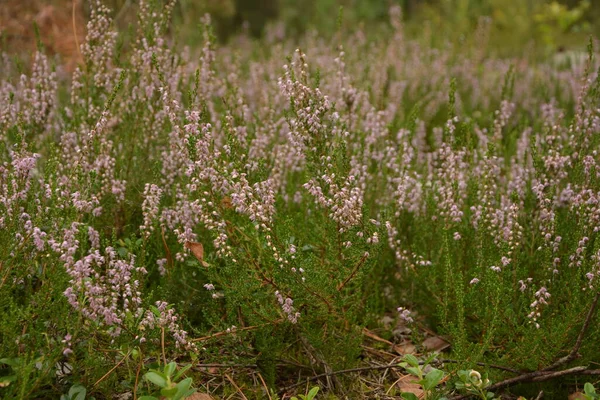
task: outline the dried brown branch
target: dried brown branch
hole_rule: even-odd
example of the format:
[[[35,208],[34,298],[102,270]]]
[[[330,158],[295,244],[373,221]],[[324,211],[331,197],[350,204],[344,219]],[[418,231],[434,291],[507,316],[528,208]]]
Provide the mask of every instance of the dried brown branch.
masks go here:
[[[475,364],[479,366],[483,366],[487,367],[517,374],[520,374],[524,371],[519,371],[519,370],[499,365],[486,363],[482,362],[476,362]],[[459,363],[462,361],[450,359],[442,359],[438,362],[445,363]]]
[[[165,237],[164,229],[162,225],[161,228],[161,236],[164,248],[165,248],[166,253],[168,262],[170,267],[169,272],[172,270],[174,264],[171,252],[167,244]]]
[[[338,285],[337,290],[341,291],[346,284],[350,281],[351,281],[358,271],[361,266],[363,265],[366,260],[368,256],[366,253],[359,261],[351,273],[343,282]]]
[[[210,335],[198,338],[192,339],[191,342],[200,342],[215,338],[221,337],[222,336],[229,335],[244,331],[249,331],[254,330],[267,325],[271,324],[270,322],[265,324],[257,325],[240,328],[237,328],[233,330],[229,330],[223,331]],[[273,322],[274,325],[283,321],[280,319]]]
[[[130,349],[127,354],[115,365],[106,373],[94,383],[92,387],[94,388],[105,379],[115,370],[128,358],[131,353]]]
[[[225,374],[225,376],[230,382],[242,397],[244,400],[248,400],[246,396],[244,394],[241,389],[232,378],[227,374]]]
[[[515,377],[501,381],[488,387],[487,390],[492,391],[505,388],[516,384],[528,382],[539,382],[576,374],[587,375],[600,375],[600,370],[590,369],[586,366],[579,366],[557,371],[553,370],[577,358],[586,332],[590,324],[600,297],[600,292],[597,292],[591,304],[583,324],[573,347],[569,354],[560,358],[549,366],[543,369],[536,371],[524,373]],[[452,396],[452,400],[458,400],[470,397],[469,395]]]
[[[395,368],[401,368],[398,363],[392,363],[392,364],[372,366],[364,367],[360,367],[335,371],[320,374],[305,378],[300,382],[286,387],[279,391],[283,393],[296,387],[304,385],[308,382],[317,380],[338,375],[359,372],[381,370],[385,370]]]
[[[575,359],[579,356],[578,352],[583,342],[583,339],[592,319],[600,297],[600,292],[598,292],[595,297],[589,309],[584,322],[578,336],[575,344],[573,348],[569,354],[559,359],[555,362],[549,366],[543,369],[542,371],[550,371],[555,369]]]

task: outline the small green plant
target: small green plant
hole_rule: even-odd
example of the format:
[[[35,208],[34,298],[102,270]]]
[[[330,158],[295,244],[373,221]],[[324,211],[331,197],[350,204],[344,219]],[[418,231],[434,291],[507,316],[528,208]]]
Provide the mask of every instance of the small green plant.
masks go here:
[[[485,376],[483,378],[479,372],[475,370],[461,370],[457,373],[460,380],[454,385],[457,389],[476,396],[480,399],[485,400],[495,399],[495,394],[485,389],[491,385],[491,381]]]
[[[592,383],[586,382],[584,386],[584,391],[583,398],[587,400],[599,399],[600,395],[597,393]]]
[[[291,400],[311,400],[315,399],[318,392],[319,391],[319,387],[314,387],[307,393],[309,394],[304,395],[300,394],[299,397],[292,397]]]
[[[68,394],[62,394],[60,400],[85,400],[86,398],[87,391],[85,387],[80,384],[75,384],[73,385],[72,385],[68,392]]]
[[[179,380],[192,366],[188,365],[177,371],[177,365],[174,361],[170,363],[165,365],[162,370],[154,369],[151,370],[144,375],[144,378],[160,388],[159,392],[161,397],[166,399],[177,400],[182,399],[194,393],[196,390],[191,388],[192,382],[192,378],[186,378],[180,381]],[[158,400],[158,397],[149,395],[138,398],[141,400]]]
[[[420,379],[416,382],[421,385],[424,393],[424,398],[428,399],[432,398],[433,390],[440,384],[444,377],[444,372],[435,368],[427,368],[429,365],[432,358],[427,359],[421,364],[415,356],[409,354],[404,357],[404,362],[400,363],[400,364],[405,370]],[[409,400],[416,400],[419,398],[413,393],[402,393],[402,398]]]

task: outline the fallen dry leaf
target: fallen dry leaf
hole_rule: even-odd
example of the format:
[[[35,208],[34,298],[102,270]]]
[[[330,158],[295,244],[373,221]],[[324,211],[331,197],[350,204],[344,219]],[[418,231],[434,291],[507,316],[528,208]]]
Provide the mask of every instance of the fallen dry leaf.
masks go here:
[[[232,201],[230,197],[226,196],[221,200],[221,207],[223,207],[225,209],[232,209],[233,207]]]
[[[185,242],[185,247],[191,251],[192,253],[200,263],[202,265],[206,267],[209,265],[204,260],[204,249],[202,243],[194,242]]]
[[[397,386],[399,390],[403,393],[411,393],[415,394],[419,398],[421,398],[425,395],[420,384],[416,383],[419,379],[416,377],[411,375],[407,375],[397,380]]]
[[[363,328],[363,334],[368,337],[376,341],[390,345],[393,345],[393,343],[388,340],[385,339],[380,337],[371,331],[366,328]]]
[[[416,348],[412,342],[408,341],[405,341],[401,343],[393,346],[393,350],[397,353],[401,355],[411,354],[415,354],[416,352]]]
[[[583,392],[574,392],[568,396],[568,400],[585,400],[586,398]]]
[[[427,350],[432,351],[440,352],[450,347],[450,343],[438,336],[431,336],[424,340],[422,344]]]

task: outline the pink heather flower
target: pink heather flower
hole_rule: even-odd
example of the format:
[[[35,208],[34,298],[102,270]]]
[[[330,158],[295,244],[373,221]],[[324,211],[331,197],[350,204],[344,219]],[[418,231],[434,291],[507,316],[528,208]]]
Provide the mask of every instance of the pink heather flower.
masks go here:
[[[477,278],[473,278],[470,282],[471,285],[474,285],[480,282],[481,281]]]
[[[300,313],[296,311],[293,305],[293,300],[290,298],[285,298],[281,295],[279,291],[275,291],[275,295],[279,304],[280,304],[283,311],[287,316],[288,320],[293,324],[296,324],[300,315]]]
[[[71,335],[67,333],[62,341],[61,341],[65,346],[62,353],[63,353],[64,356],[68,356],[73,353],[72,349],[71,348],[72,346],[71,341],[72,337]]]
[[[397,310],[399,314],[400,319],[409,324],[414,322],[413,318],[411,316],[411,311],[403,307],[398,307]]]
[[[523,292],[526,290],[527,286],[523,280],[519,280],[518,282],[520,286],[519,289],[522,293]]]
[[[165,266],[166,266],[168,260],[165,258],[161,258],[163,259],[159,259],[155,262],[157,263],[159,272],[161,276],[164,276],[166,274],[166,270]]]
[[[178,322],[179,319],[172,308],[169,308],[167,303],[162,301],[158,301],[155,303],[160,315],[157,317],[153,312],[149,310],[146,311],[145,315],[140,324],[140,328],[144,329],[147,328],[153,329],[156,327],[161,327],[168,330],[175,340],[175,344],[177,348],[183,347],[188,350],[196,351],[197,349],[194,343],[188,341],[187,336],[188,336],[187,332],[181,329]]]

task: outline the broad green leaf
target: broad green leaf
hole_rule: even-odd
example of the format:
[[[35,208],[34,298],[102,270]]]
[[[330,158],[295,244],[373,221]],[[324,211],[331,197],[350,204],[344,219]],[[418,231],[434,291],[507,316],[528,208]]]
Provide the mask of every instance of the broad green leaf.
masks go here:
[[[309,392],[307,396],[307,400],[313,400],[316,396],[319,390],[319,387],[313,387]]]
[[[161,391],[161,395],[162,395],[168,398],[173,398],[178,392],[178,388],[175,386],[168,388],[162,388]]]
[[[419,367],[419,363],[418,359],[414,356],[410,354],[408,354],[404,356],[404,361],[405,361],[410,365],[414,367]]]
[[[150,371],[144,375],[145,378],[151,382],[162,388],[166,387],[167,385],[167,381],[165,376],[157,371]]]
[[[87,392],[86,388],[83,386],[79,384],[74,384],[70,389],[68,393],[69,396],[71,400],[85,400]]]
[[[587,382],[586,382],[584,386],[584,390],[585,394],[590,395],[596,394],[595,393],[595,388],[591,383]]]
[[[192,378],[186,378],[178,383],[176,386],[177,390],[177,394],[173,398],[173,400],[178,400],[183,398],[183,397],[187,392],[190,388],[192,383]]]
[[[164,369],[164,372],[166,376],[171,377],[175,371],[177,366],[175,362],[170,362],[172,363],[167,364]]]
[[[433,370],[429,371],[425,377],[423,385],[426,390],[431,390],[437,386],[440,382],[444,376],[444,372],[438,369],[431,369]]]

